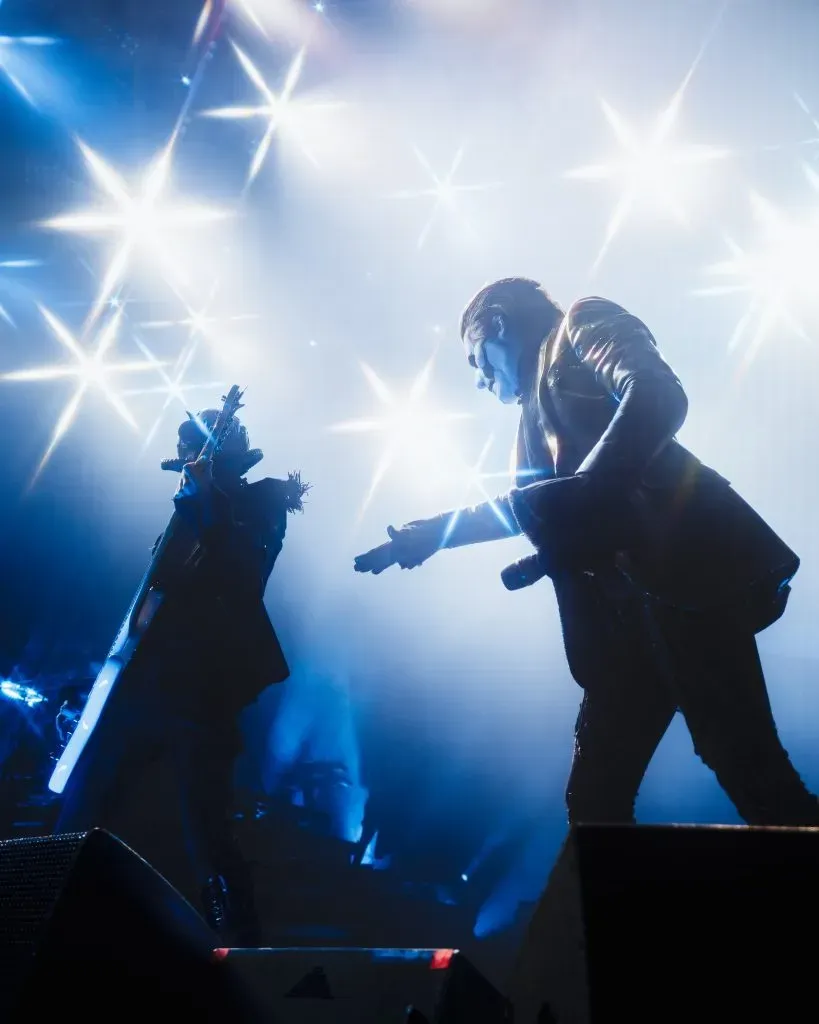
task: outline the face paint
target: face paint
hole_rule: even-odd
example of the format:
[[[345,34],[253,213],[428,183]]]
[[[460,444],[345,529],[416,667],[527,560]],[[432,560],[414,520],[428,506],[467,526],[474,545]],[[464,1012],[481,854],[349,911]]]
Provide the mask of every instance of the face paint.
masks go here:
[[[508,333],[503,318],[496,315],[482,324],[478,322],[468,328],[464,337],[464,345],[468,360],[475,371],[475,384],[480,390],[488,390],[504,404],[514,404],[519,400],[521,387],[519,371],[522,347],[520,341]]]

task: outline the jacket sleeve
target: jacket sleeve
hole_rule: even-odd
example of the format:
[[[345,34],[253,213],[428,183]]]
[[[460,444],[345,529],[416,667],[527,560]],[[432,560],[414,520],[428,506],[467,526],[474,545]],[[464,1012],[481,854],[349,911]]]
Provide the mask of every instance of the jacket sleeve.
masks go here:
[[[502,539],[520,534],[521,530],[512,511],[508,495],[504,495],[475,505],[441,513],[428,523],[434,523],[441,536],[440,546],[444,548],[452,548]]]
[[[619,405],[606,430],[578,468],[577,474],[587,474],[590,480],[617,493],[630,493],[639,483],[648,464],[674,436],[685,420],[688,403],[680,381],[659,353],[655,340],[644,324],[617,304],[596,296],[577,301],[568,311],[566,323],[568,341],[579,360],[592,370],[599,384]]]

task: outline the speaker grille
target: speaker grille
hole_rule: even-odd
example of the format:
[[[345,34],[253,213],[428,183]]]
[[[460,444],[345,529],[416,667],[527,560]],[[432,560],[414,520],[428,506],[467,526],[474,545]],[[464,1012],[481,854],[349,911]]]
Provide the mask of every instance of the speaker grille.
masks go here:
[[[0,841],[0,988],[4,1003],[10,991],[19,989],[32,965],[36,949],[71,870],[72,865],[86,838],[87,833]]]

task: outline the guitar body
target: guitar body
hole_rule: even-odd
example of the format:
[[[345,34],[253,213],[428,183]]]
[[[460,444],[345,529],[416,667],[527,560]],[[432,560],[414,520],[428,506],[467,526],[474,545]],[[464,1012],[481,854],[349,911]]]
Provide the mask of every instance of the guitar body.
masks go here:
[[[196,544],[196,538],[175,511],[155,550],[152,559],[88,697],[80,719],[50,777],[48,788],[57,795],[62,793],[92,733],[101,721],[104,709],[115,691],[119,689],[137,651],[142,645],[164,600],[162,582],[173,578],[182,571]],[[234,385],[226,397],[218,419],[200,455],[200,460],[212,461],[226,435],[241,404],[242,391]]]

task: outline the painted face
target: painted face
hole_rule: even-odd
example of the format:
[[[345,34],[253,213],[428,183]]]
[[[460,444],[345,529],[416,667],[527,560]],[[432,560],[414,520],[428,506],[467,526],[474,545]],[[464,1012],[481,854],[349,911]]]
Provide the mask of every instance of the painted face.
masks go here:
[[[473,322],[467,329],[463,341],[468,361],[475,371],[475,384],[478,389],[490,391],[503,404],[514,404],[519,400],[521,387],[519,368],[521,356],[521,344],[508,334],[503,318],[499,314]]]

